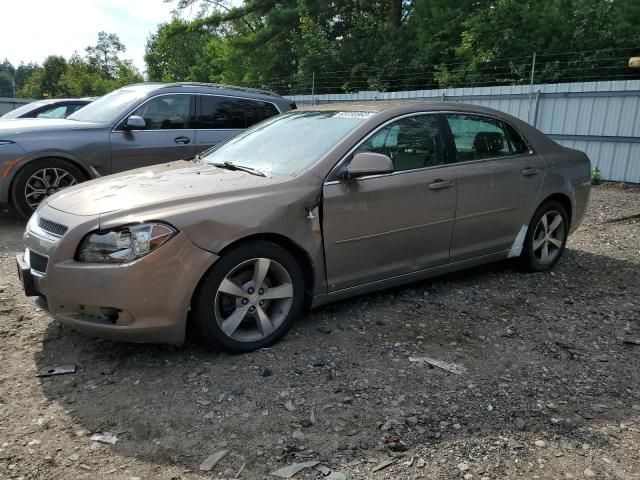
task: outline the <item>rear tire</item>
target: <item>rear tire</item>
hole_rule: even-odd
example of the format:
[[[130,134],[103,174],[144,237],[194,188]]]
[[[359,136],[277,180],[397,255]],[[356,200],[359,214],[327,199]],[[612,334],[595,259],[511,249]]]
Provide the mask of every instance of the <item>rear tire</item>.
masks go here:
[[[520,258],[520,264],[526,271],[537,272],[549,270],[555,265],[563,254],[568,236],[568,217],[565,207],[557,201],[550,200],[543,203],[535,213],[528,228]]]
[[[286,334],[303,309],[305,288],[303,272],[294,257],[286,250],[277,244],[266,241],[257,241],[240,246],[224,254],[204,276],[192,300],[192,318],[196,336],[208,347],[234,353],[244,353],[272,345]]]
[[[30,217],[37,207],[44,199],[60,190],[87,180],[83,171],[72,163],[62,159],[54,158],[49,158],[31,162],[18,171],[12,183],[11,192],[11,203],[20,216],[26,219]]]

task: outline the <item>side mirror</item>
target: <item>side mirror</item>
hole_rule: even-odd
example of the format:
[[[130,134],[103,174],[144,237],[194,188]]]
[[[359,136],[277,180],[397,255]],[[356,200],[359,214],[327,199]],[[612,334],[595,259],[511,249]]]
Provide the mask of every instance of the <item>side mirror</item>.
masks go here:
[[[124,126],[126,130],[142,130],[146,128],[146,124],[145,120],[141,117],[136,115],[131,115],[133,116],[128,117]]]
[[[351,179],[369,175],[390,173],[394,171],[393,162],[387,155],[370,152],[363,152],[355,155],[347,167],[347,178]]]

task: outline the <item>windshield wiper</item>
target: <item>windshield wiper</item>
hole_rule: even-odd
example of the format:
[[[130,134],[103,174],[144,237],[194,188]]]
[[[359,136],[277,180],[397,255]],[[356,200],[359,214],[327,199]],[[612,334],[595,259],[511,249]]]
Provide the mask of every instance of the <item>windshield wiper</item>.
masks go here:
[[[236,170],[243,171],[250,174],[262,177],[266,177],[266,174],[258,170],[251,167],[236,164],[229,161],[225,161],[224,163],[213,163],[214,166],[221,168],[225,168],[231,170]]]

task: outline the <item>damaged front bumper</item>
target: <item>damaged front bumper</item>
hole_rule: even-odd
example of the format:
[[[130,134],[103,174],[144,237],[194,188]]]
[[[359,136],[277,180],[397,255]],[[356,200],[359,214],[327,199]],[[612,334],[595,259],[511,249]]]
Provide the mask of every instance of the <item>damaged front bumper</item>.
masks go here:
[[[47,311],[56,320],[74,329],[91,335],[118,340],[161,343],[180,343],[184,341],[186,322],[192,296],[200,279],[218,257],[194,245],[184,233],[179,233],[165,244],[146,256],[127,264],[103,264],[79,262],[75,258],[76,249],[86,234],[97,229],[99,218],[70,215],[45,206],[37,214],[51,223],[66,227],[65,233],[58,237],[40,228],[32,219],[24,236],[26,251],[17,258],[20,277],[27,295],[36,297],[36,303]]]

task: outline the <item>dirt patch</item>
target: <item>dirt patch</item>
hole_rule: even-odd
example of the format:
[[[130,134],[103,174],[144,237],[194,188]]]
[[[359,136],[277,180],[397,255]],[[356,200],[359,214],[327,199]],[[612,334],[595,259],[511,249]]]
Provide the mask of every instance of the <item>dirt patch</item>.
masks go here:
[[[564,257],[552,273],[523,274],[504,262],[330,305],[303,317],[284,340],[272,348],[242,356],[209,353],[193,345],[173,347],[124,344],[88,338],[53,323],[19,291],[14,255],[21,250],[22,224],[4,214],[0,222],[0,478],[49,479],[191,479],[218,478],[273,478],[268,473],[294,463],[321,462],[301,470],[294,478],[328,478],[329,470],[344,473],[348,479],[405,478],[640,478],[640,344],[640,230],[640,190],[605,186],[594,189],[587,219],[570,240]],[[43,368],[75,364],[75,374],[36,377]],[[205,458],[228,449],[209,473],[198,471]],[[410,357],[426,357],[463,367],[453,372]]]

